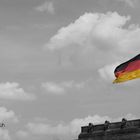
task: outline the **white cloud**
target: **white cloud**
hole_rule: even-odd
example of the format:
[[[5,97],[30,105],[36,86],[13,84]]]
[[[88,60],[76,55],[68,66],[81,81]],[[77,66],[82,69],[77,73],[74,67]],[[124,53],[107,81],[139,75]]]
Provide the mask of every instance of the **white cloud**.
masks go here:
[[[130,114],[127,115],[122,117],[116,118],[114,119],[107,116],[98,116],[100,115],[89,116],[84,118],[78,119],[80,118],[75,119],[70,122],[66,124],[67,123],[60,123],[56,125],[52,125],[47,123],[41,123],[31,122],[26,125],[27,130],[34,135],[54,135],[61,139],[62,138],[69,139],[76,138],[80,132],[81,126],[84,126],[91,122],[91,123],[96,124],[100,124],[105,122],[105,120],[109,120],[111,122],[122,121],[120,120],[124,117],[129,120],[130,119],[136,119],[136,117],[134,115]]]
[[[0,139],[3,140],[11,140],[11,138],[9,134],[9,131],[5,129],[1,129],[0,127]]]
[[[55,95],[60,95],[64,93],[65,92],[64,88],[60,86],[55,83],[51,82],[46,82],[48,83],[42,83],[42,86],[47,92],[57,94]]]
[[[35,96],[33,94],[29,94],[24,91],[24,89],[20,88],[18,83],[14,83],[14,82],[12,83],[8,82],[6,83],[0,83],[0,98],[5,99],[20,100],[31,100],[35,99]]]
[[[41,12],[47,12],[51,14],[54,14],[55,12],[55,10],[53,2],[50,2],[46,1],[46,2],[39,6],[34,9]]]
[[[57,95],[61,95],[65,93],[67,93],[65,92],[69,89],[75,88],[76,89],[80,89],[84,87],[85,83],[84,82],[76,83],[76,82],[72,80],[70,81],[66,81],[58,83],[54,82],[50,82],[42,83],[41,87],[42,85],[42,89],[43,87],[48,93],[52,93]]]
[[[0,128],[0,140],[11,140],[11,137],[9,133],[9,131],[10,130],[4,129],[9,127],[7,126],[11,123],[17,123],[19,121],[17,116],[16,116],[15,112],[11,110],[6,110],[8,109],[4,107],[0,107],[0,123],[4,123],[5,124],[5,128],[3,129],[4,128]]]
[[[53,50],[62,48],[71,47],[72,49],[72,46],[82,49],[86,48],[89,49],[90,49],[90,47],[94,48],[101,47],[106,47],[106,49],[108,49],[114,46],[101,46],[103,45],[102,42],[105,43],[109,41],[110,42],[111,42],[110,38],[114,40],[111,41],[118,40],[119,40],[125,32],[126,31],[120,28],[125,24],[128,19],[129,21],[129,17],[121,16],[117,13],[116,12],[112,13],[113,12],[108,12],[107,14],[93,13],[86,13],[80,17],[73,23],[72,23],[66,27],[61,28],[56,35],[54,35],[46,45],[46,47]],[[101,44],[99,44],[99,41],[101,41]],[[110,45],[112,44],[107,44]]]
[[[4,123],[10,121],[10,122],[15,122],[15,123],[18,122],[18,118],[14,112],[14,111],[11,110],[9,111],[7,110],[7,108],[4,107],[0,107],[0,121]],[[4,121],[4,122],[3,121]]]
[[[110,118],[106,116],[102,117],[101,117],[97,115],[93,116],[89,116],[83,119],[75,119],[71,121],[71,122],[67,124],[61,123],[55,126],[51,125],[52,124],[38,123],[32,122],[27,124],[27,126],[26,126],[29,131],[34,134],[43,135],[77,135],[80,131],[80,127],[84,125],[86,125],[90,122],[94,122],[95,124],[99,123],[103,123],[106,119],[109,120],[110,120]]]
[[[130,113],[128,114],[127,115],[123,117],[119,117],[113,120],[114,121],[119,121],[123,118],[126,118],[128,120],[132,120],[137,119],[139,118],[134,115]]]
[[[126,22],[130,20],[130,16],[122,16],[120,15],[116,12],[109,12],[105,14],[99,13],[86,13],[78,18],[75,22],[70,24],[67,26],[60,29],[57,33],[57,34],[50,38],[49,42],[45,45],[46,49],[53,52],[55,51],[59,52],[59,57],[61,61],[61,66],[65,67],[69,66],[75,68],[92,69],[94,72],[99,70],[103,77],[105,78],[105,74],[107,74],[108,65],[113,64],[117,62],[122,62],[125,60],[127,60],[132,57],[139,53],[140,35],[140,30],[139,25],[132,24],[126,26]],[[103,72],[102,68],[107,70]]]
[[[107,81],[114,80],[114,69],[121,63],[117,62],[115,64],[107,65],[98,70],[99,74],[103,79]]]

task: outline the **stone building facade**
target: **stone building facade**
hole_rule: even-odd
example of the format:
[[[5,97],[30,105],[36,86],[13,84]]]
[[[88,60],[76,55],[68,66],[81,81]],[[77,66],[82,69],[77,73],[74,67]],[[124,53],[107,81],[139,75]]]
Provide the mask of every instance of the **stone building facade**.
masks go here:
[[[94,125],[91,123],[90,122],[88,126],[82,126],[81,128],[81,132],[78,137],[78,140],[140,140],[140,119],[136,120],[127,121],[124,117],[121,122],[110,123],[109,121],[105,121],[105,123],[103,124],[98,125]]]

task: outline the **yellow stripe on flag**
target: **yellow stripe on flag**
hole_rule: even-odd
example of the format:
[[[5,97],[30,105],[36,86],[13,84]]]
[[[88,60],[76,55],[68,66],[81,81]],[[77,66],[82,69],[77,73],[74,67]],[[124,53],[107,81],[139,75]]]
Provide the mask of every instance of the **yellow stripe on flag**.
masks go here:
[[[135,78],[140,78],[140,69],[138,70],[137,70],[130,72],[125,73],[121,75],[119,75],[121,76],[117,78],[112,82],[115,83],[119,83],[124,82],[130,80],[137,79]]]

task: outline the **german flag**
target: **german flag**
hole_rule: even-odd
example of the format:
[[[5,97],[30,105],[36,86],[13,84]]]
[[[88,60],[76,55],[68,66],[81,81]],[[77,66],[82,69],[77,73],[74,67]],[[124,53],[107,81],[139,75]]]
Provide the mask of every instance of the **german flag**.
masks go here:
[[[135,78],[140,78],[140,54],[131,59],[123,63],[116,67],[116,70],[115,68],[114,73],[116,78],[113,82],[113,83],[117,83],[124,82],[130,80],[137,79]]]

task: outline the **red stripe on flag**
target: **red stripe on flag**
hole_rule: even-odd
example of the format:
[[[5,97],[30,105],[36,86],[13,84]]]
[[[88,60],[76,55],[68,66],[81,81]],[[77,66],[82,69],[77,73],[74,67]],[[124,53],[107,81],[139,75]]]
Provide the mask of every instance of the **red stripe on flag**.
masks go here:
[[[136,60],[131,62],[130,62],[126,68],[122,70],[115,73],[115,76],[118,77],[125,73],[134,71],[140,69],[140,60]]]

